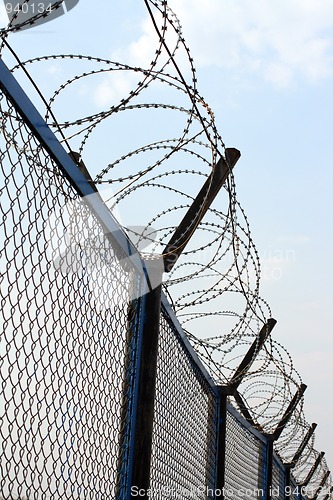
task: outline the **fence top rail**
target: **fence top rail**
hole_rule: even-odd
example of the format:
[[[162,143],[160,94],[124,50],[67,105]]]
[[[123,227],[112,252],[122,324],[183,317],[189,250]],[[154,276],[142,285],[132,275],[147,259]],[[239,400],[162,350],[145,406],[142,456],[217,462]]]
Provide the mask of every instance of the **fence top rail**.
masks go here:
[[[42,145],[77,192],[83,199],[102,226],[105,236],[110,240],[121,259],[125,258],[126,262],[130,259],[132,267],[141,275],[143,271],[143,264],[137,250],[109,210],[100,195],[86,178],[68,153],[64,148],[17,81],[1,58],[0,59],[0,87],[32,132],[38,138]]]

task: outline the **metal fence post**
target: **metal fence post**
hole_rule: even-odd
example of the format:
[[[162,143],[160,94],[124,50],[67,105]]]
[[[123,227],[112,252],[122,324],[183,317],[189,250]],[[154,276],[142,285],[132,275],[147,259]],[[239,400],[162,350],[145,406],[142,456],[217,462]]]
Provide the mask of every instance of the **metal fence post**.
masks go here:
[[[115,500],[125,500],[127,493],[130,489],[129,474],[128,465],[129,467],[131,453],[130,440],[131,434],[133,430],[132,426],[135,421],[135,408],[136,398],[135,383],[136,365],[138,357],[138,334],[140,326],[140,314],[142,299],[133,297],[128,304],[126,340],[124,358],[124,370],[122,390],[122,398],[119,437],[119,447],[117,469],[117,476],[115,490]],[[132,292],[134,292],[134,278],[132,278]]]
[[[265,473],[266,478],[265,491],[265,500],[270,500],[272,497],[272,488],[273,470],[273,466],[274,438],[271,436],[267,436],[268,440],[267,443],[266,456],[265,467],[266,475]]]
[[[289,464],[285,464],[285,496],[284,494],[285,500],[287,500],[292,497],[291,492],[291,467]]]
[[[226,434],[227,412],[227,392],[225,386],[219,386],[219,400],[218,423],[218,440],[217,455],[216,478],[216,485],[215,492],[222,492],[222,495],[218,498],[224,498],[225,476],[226,443]]]
[[[150,471],[152,446],[154,411],[159,331],[161,309],[162,273],[159,261],[145,261],[145,270],[148,287],[142,299],[138,346],[135,387],[135,399],[132,417],[128,482],[129,486],[127,495],[127,499],[139,497],[145,499],[149,498]],[[159,283],[154,289],[150,285],[152,276],[152,282]]]

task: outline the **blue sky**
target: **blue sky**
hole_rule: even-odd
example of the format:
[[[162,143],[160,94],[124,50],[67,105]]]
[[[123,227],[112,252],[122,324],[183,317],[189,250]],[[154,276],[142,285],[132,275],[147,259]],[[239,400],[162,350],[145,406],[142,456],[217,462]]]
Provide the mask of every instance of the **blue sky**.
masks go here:
[[[325,450],[329,466],[333,467],[333,403],[331,393],[333,343],[331,330],[332,286],[332,214],[333,154],[332,150],[333,110],[333,1],[326,0],[171,0],[170,5],[178,15],[196,66],[199,90],[214,111],[219,130],[227,146],[240,149],[242,157],[235,169],[238,197],[248,216],[263,268],[261,294],[269,303],[278,323],[272,335],[289,350],[307,386],[305,412],[308,422],[318,422],[316,446],[319,451]],[[82,0],[70,13],[52,22],[11,36],[9,40],[22,60],[39,55],[61,53],[82,53],[140,65],[150,59],[155,40],[143,3],[132,0],[118,2],[99,0],[97,9],[92,1]],[[78,104],[73,103],[73,112],[79,111],[81,98],[87,107],[111,105],[131,82],[121,74],[116,80],[101,78],[91,88],[79,87]],[[65,76],[66,72],[59,61],[48,63],[38,75],[40,87],[46,92]],[[0,13],[1,26],[5,25],[5,14],[3,8]],[[60,115],[66,115],[66,110],[59,109]]]

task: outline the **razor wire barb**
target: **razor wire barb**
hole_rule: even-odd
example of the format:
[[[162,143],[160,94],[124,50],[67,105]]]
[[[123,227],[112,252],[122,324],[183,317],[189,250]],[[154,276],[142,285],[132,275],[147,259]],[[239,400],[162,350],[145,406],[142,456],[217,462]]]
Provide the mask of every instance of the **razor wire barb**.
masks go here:
[[[105,201],[115,216],[139,210],[139,225],[122,224],[130,237],[136,243],[144,258],[158,258],[194,199],[203,181],[207,179],[221,156],[225,156],[226,147],[216,127],[214,113],[199,92],[195,66],[176,15],[165,0],[143,0],[155,33],[155,48],[145,66],[140,67],[90,55],[66,54],[38,56],[24,61],[17,59],[12,68],[14,75],[21,73],[34,81],[38,90],[38,68],[51,62],[60,64],[68,73],[67,79],[50,92],[48,98],[39,91],[45,106],[45,119],[67,150],[78,152],[78,161],[89,156],[90,151],[99,151],[94,182],[105,195]],[[260,295],[260,260],[251,233],[247,216],[238,199],[234,175],[231,171],[223,190],[200,224],[194,219],[190,242],[172,271],[166,276],[163,286],[183,327],[195,349],[217,383],[226,385],[260,329],[271,315],[270,307]],[[287,350],[269,335],[266,341],[243,380],[239,390],[259,427],[267,434],[273,431],[302,381]],[[52,164],[37,162],[38,145],[28,138],[21,144],[22,121],[11,108],[2,110],[1,129],[11,159],[11,149],[16,150],[19,159],[23,156],[44,172],[49,168],[60,188],[61,183]],[[85,113],[82,100],[74,109],[78,116],[66,104],[81,82],[93,87],[95,79],[102,79],[103,85],[112,87],[112,82],[124,81],[122,94],[114,98],[112,104]],[[295,411],[275,447],[284,461],[290,460],[310,427],[304,416],[303,403]],[[317,457],[312,437],[294,472],[295,478],[301,482]],[[20,25],[16,23],[18,13],[2,32],[1,53],[8,53],[11,33],[37,21],[42,15],[37,15]],[[120,135],[128,125],[125,145],[101,151],[101,137],[112,136],[114,146],[117,142],[117,121],[121,126]],[[313,480],[317,484],[328,469],[324,460]],[[167,123],[171,123],[178,135],[171,135]],[[58,9],[63,1],[52,3],[52,11]],[[137,129],[143,124],[145,128],[144,133]],[[161,140],[159,129],[166,134]],[[23,0],[22,6],[32,0]]]

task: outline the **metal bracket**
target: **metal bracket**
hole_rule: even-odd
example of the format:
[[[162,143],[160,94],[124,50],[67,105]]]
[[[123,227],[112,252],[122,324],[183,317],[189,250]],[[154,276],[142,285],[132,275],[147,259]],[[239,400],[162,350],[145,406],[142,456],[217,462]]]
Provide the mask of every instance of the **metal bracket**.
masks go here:
[[[313,497],[308,500],[317,500],[318,497],[327,480],[330,475],[330,471],[328,469],[324,475],[320,484]]]
[[[300,482],[299,486],[303,487],[307,486],[311,479],[321,463],[325,454],[325,452],[321,452],[317,458],[311,469],[308,474],[308,475],[305,480],[301,483]]]
[[[269,334],[270,334],[277,322],[275,319],[270,318],[265,325],[264,325],[245,356],[243,360],[234,374],[231,379],[229,385],[236,389],[237,389],[240,384],[253,363],[257,355],[263,346]]]
[[[222,157],[217,163],[212,173],[208,178],[179,225],[163,251],[163,255],[165,272],[170,272],[174,266],[187,244],[225,182],[229,174],[241,156],[240,152],[237,149],[229,148],[224,151],[226,151],[226,160]]]
[[[287,467],[291,468],[291,469],[295,467],[303,452],[305,448],[309,442],[317,426],[317,424],[316,423],[312,423],[312,424],[298,449],[290,463],[284,465]]]
[[[304,384],[301,384],[300,388],[298,390],[293,399],[290,403],[281,420],[276,429],[272,435],[272,439],[275,440],[273,441],[278,440],[283,431],[291,417],[291,416],[295,409],[297,405],[303,396],[305,391],[308,387]]]

